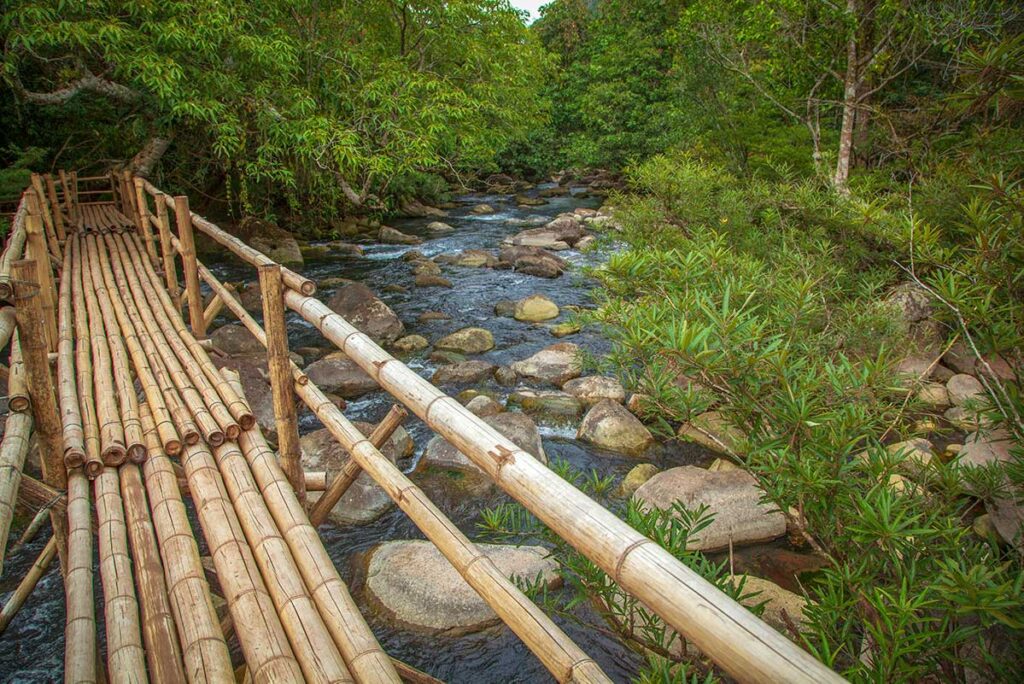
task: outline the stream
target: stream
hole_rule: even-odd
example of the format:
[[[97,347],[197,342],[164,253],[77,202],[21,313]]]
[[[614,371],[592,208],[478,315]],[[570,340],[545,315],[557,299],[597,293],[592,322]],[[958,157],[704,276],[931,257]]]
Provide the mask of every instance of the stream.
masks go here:
[[[572,267],[558,279],[544,279],[507,270],[442,265],[443,276],[453,282],[453,288],[415,288],[411,265],[400,257],[413,248],[428,257],[470,249],[497,251],[502,239],[578,207],[599,207],[600,198],[566,196],[554,197],[540,207],[518,207],[513,196],[477,194],[456,198],[456,205],[443,220],[455,229],[438,236],[425,228],[432,218],[392,220],[388,225],[423,238],[423,244],[410,246],[362,242],[363,255],[334,254],[307,260],[303,273],[316,281],[339,276],[367,284],[405,322],[406,334],[420,334],[432,342],[458,329],[471,326],[487,328],[494,336],[496,348],[476,358],[506,366],[558,341],[549,332],[548,325],[567,321],[568,311],[542,325],[495,316],[494,305],[500,300],[517,300],[532,294],[544,294],[563,308],[567,305],[588,306],[595,283],[581,274],[581,267],[602,263],[608,250],[582,253],[573,250],[558,252]],[[530,682],[554,681],[541,664],[506,626],[501,625],[458,637],[422,633],[395,626],[368,606],[364,597],[361,557],[375,545],[386,540],[423,538],[413,523],[394,507],[368,525],[340,527],[327,522],[321,529],[326,546],[387,653],[444,680],[454,682]],[[0,641],[0,681],[37,682],[59,680],[63,657],[64,597],[56,562]],[[638,462],[597,449],[574,439],[578,420],[573,425],[538,422],[549,461],[564,459],[580,469],[621,478]],[[628,681],[642,663],[641,658],[614,639],[559,618],[559,625],[616,681]],[[442,496],[436,502],[471,539],[479,536],[476,526],[481,510],[510,499],[492,488],[492,493],[472,498]],[[45,543],[47,533],[41,533],[35,541],[9,558],[0,586],[0,597],[4,601]],[[670,442],[646,458],[661,467],[708,462],[713,456],[698,446]],[[392,402],[385,392],[377,391],[350,402],[345,414],[351,419],[376,422],[384,416]],[[290,347],[330,346],[310,324],[289,314]],[[433,433],[420,421],[412,416],[404,423],[417,448],[412,460],[399,463],[404,470],[411,471]],[[255,270],[236,261],[209,263],[222,280],[237,282],[255,279]],[[610,344],[593,329],[565,338],[597,356],[607,352]],[[415,371],[428,378],[439,365],[429,359],[429,349],[400,357]],[[504,399],[513,390],[491,381],[475,388],[488,391]],[[299,415],[302,433],[321,427],[307,410]],[[426,311],[441,311],[451,318],[419,323],[417,318]],[[470,208],[481,203],[493,205],[495,213],[474,215]],[[333,289],[322,287],[317,296],[327,300]],[[385,290],[388,285],[401,285],[406,291]],[[102,597],[96,572],[96,597]],[[217,324],[230,321],[222,314]]]

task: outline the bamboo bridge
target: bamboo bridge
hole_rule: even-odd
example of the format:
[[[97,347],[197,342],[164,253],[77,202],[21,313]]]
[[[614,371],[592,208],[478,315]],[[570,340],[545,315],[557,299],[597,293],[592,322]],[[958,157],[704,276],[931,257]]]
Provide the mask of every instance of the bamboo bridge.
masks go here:
[[[166,195],[148,181],[125,173],[88,177],[62,172],[55,177],[35,175],[20,201],[0,263],[0,298],[12,305],[0,310],[0,348],[10,342],[9,412],[0,452],[0,572],[15,501],[29,502],[38,513],[34,525],[50,517],[53,536],[0,615],[1,633],[55,556],[59,559],[66,595],[65,682],[129,681],[380,682],[437,681],[389,657],[379,645],[320,540],[317,528],[359,474],[367,472],[560,682],[609,682],[601,668],[503,574],[379,449],[411,410],[491,477],[493,481],[737,680],[751,682],[842,682],[840,677],[411,370],[314,297],[316,283],[280,265],[190,210],[187,197]],[[306,319],[399,402],[368,437],[288,358],[285,310]],[[216,369],[207,352],[206,328],[225,307],[266,347],[279,439],[275,453],[256,424],[236,374]],[[351,457],[314,506],[306,506],[306,475],[300,465],[295,396],[305,403]],[[198,230],[258,270],[263,300],[263,326],[197,258],[194,237]],[[39,443],[42,480],[22,472],[32,433]],[[105,616],[105,657],[97,650],[97,607]],[[221,620],[214,609],[213,590],[225,599],[229,613]],[[94,545],[98,548],[100,597],[94,597]],[[184,503],[189,496],[199,523],[194,530]],[[229,645],[236,640],[244,663],[232,662]],[[212,567],[203,565],[198,538],[212,557]],[[202,283],[214,297],[204,308]]]

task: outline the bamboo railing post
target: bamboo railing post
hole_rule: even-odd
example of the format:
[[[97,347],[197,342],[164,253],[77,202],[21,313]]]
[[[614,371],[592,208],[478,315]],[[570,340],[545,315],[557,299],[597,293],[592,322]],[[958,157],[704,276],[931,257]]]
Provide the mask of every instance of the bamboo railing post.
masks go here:
[[[39,580],[45,573],[57,552],[58,546],[57,538],[53,535],[0,612],[0,634],[1,636],[32,592]]]
[[[25,226],[27,238],[27,251],[26,256],[34,261],[36,266],[35,281],[39,287],[39,293],[45,324],[44,332],[48,351],[56,351],[58,334],[55,311],[55,295],[52,271],[50,266],[49,255],[41,229],[41,222],[38,215],[31,212],[25,219]]]
[[[32,416],[30,412],[11,412],[5,422],[3,439],[0,443],[0,576],[2,576],[5,555],[10,527],[22,477],[22,472],[29,448],[29,442],[32,426]],[[24,393],[24,375],[11,373],[8,382],[8,393]],[[13,347],[11,356],[15,356]],[[16,341],[13,346],[20,345]]]
[[[76,468],[68,472],[67,520],[69,529],[67,571],[64,580],[66,604],[65,653],[65,681],[69,683],[96,682],[96,624],[93,589],[93,541],[92,518],[88,481],[82,469]]]
[[[133,183],[136,208],[136,222],[144,241],[147,253],[154,268],[159,268],[159,260],[153,234],[150,213],[142,179],[134,178]]]
[[[264,323],[267,335],[268,368],[271,382],[278,439],[278,449],[281,466],[292,485],[300,502],[304,505],[306,499],[305,484],[302,470],[297,419],[288,347],[282,284],[280,267],[276,265],[265,265],[258,268],[264,314]]]
[[[206,333],[203,312],[203,302],[200,292],[197,261],[194,240],[192,219],[187,196],[176,196],[174,200],[178,237],[182,247],[182,260],[188,299],[189,321],[195,338],[206,338]]]
[[[16,314],[19,331],[19,338],[36,428],[40,443],[40,453],[44,482],[57,489],[66,489],[66,473],[63,460],[62,424],[57,407],[52,378],[50,372],[40,292],[35,280],[37,269],[33,260],[21,260],[12,265],[16,283]]]
[[[65,258],[58,302],[58,355],[57,364],[59,404],[62,422],[62,432],[64,443],[63,455],[65,464],[69,469],[84,465],[86,458],[84,428],[78,398],[78,391],[74,363],[74,324],[72,312],[72,275],[74,259],[77,255],[75,248],[76,240],[66,244]]]
[[[54,180],[51,174],[47,174],[45,178],[48,198],[55,225],[57,239],[62,246],[66,240],[66,234],[63,213],[59,204]]]
[[[73,227],[77,222],[78,217],[75,204],[75,200],[70,185],[70,176],[65,170],[61,169],[59,175],[62,191],[62,199],[65,212]]]
[[[35,211],[42,219],[45,227],[47,248],[58,260],[62,259],[62,254],[55,227],[55,220],[48,202],[41,176],[34,172],[31,177],[31,184],[34,191],[35,203]]]
[[[78,181],[78,172],[73,170],[70,174],[72,206],[73,208],[76,221],[81,218],[80,217],[79,209],[80,203]]]
[[[309,515],[310,522],[315,527],[319,527],[327,518],[329,514],[362,472],[362,468],[351,456],[345,463],[338,474],[320,498],[313,506]],[[405,409],[397,405],[393,405],[386,416],[374,429],[368,437],[369,441],[378,449],[382,449],[387,441],[408,415]]]
[[[28,201],[27,192],[23,194],[16,212],[12,220],[8,239],[0,257],[0,299],[9,300],[13,295],[14,289],[11,279],[11,266],[14,261],[22,258],[27,237],[25,226],[25,221],[28,211]]]

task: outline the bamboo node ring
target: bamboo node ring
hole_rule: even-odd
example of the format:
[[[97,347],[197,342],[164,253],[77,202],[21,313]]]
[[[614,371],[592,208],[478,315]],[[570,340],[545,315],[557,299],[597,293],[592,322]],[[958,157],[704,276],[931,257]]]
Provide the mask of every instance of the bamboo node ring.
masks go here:
[[[641,538],[629,544],[619,557],[616,563],[613,575],[613,578],[617,584],[621,584],[619,577],[623,565],[630,553],[639,547],[646,544],[653,543],[650,539],[645,538]]]

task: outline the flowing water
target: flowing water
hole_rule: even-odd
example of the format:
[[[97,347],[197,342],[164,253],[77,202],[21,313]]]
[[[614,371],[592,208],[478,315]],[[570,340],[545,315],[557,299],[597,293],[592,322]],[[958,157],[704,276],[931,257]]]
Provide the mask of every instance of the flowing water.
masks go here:
[[[414,288],[411,265],[400,258],[412,248],[429,257],[471,249],[496,250],[503,239],[527,227],[543,224],[559,213],[579,207],[597,207],[600,201],[592,198],[557,197],[540,207],[518,208],[509,195],[474,195],[459,198],[458,205],[444,221],[456,230],[436,236],[425,229],[431,219],[407,219],[390,222],[397,229],[423,237],[424,243],[413,247],[365,243],[363,256],[333,255],[307,262],[304,273],[315,280],[339,276],[367,284],[402,318],[408,333],[420,334],[432,342],[462,327],[477,326],[492,331],[496,348],[480,357],[496,364],[511,364],[557,341],[544,324],[531,324],[494,316],[494,304],[500,300],[516,300],[537,292],[562,305],[588,306],[594,283],[580,273],[582,267],[604,261],[611,246],[588,254],[571,251],[559,253],[573,265],[562,277],[550,280],[504,270],[443,266],[443,275],[453,282],[454,288]],[[383,540],[423,538],[414,525],[394,506],[375,522],[361,526],[338,527],[327,523],[321,530],[329,551],[387,652],[441,679],[454,682],[552,681],[550,675],[509,629],[501,626],[458,637],[426,634],[395,626],[368,607],[362,593],[361,559],[365,552]],[[52,569],[0,641],[0,681],[48,681],[60,678],[63,653],[64,600],[59,573]],[[621,477],[637,462],[601,451],[574,439],[576,426],[539,423],[547,457],[565,460],[582,469]],[[566,632],[617,681],[627,681],[642,659],[602,633],[559,619]],[[509,499],[496,491],[470,499],[441,494],[437,503],[469,537],[478,537],[476,525],[481,509]],[[374,422],[383,417],[392,402],[382,390],[351,402],[345,413],[352,419]],[[650,456],[661,467],[708,461],[710,455],[696,446],[671,443]],[[41,538],[10,559],[0,585],[4,601],[45,541]],[[290,314],[289,333],[291,347],[329,346],[312,326]],[[610,345],[594,330],[586,330],[567,339],[596,356],[606,353]],[[400,466],[410,471],[432,434],[421,422],[411,417],[405,424],[416,445],[416,456]],[[236,282],[256,279],[253,268],[227,261],[212,265],[222,279]],[[428,378],[436,368],[426,351],[403,358],[409,366]],[[440,310],[451,319],[417,323],[420,313]],[[320,426],[308,411],[300,417],[303,433]],[[472,205],[490,203],[497,212],[480,216],[470,213]],[[511,391],[492,383],[482,388],[504,397]],[[405,287],[403,292],[384,290],[391,284]],[[332,290],[324,287],[317,295],[327,299]],[[569,314],[565,313],[549,324],[565,321]]]

